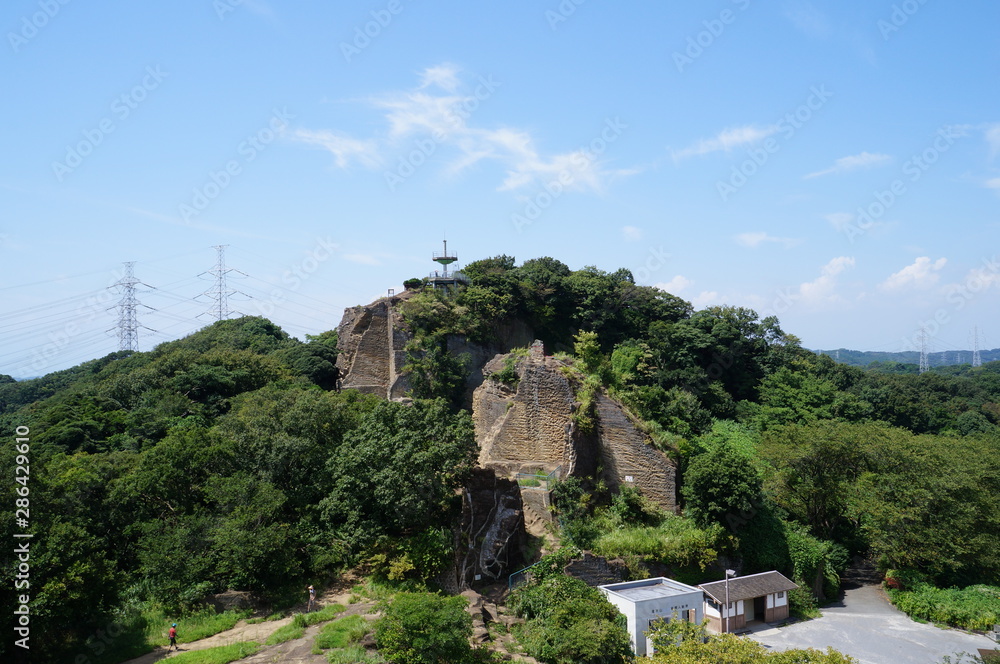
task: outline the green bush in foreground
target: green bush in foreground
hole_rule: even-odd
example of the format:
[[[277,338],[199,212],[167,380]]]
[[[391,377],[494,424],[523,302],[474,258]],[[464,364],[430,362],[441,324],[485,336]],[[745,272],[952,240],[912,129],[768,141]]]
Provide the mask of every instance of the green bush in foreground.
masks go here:
[[[398,664],[438,664],[442,662],[459,663],[470,659],[472,650],[468,641],[472,633],[472,618],[465,612],[466,600],[461,597],[447,597],[431,593],[400,593],[386,605],[382,618],[376,623],[375,638],[381,655],[391,662]]]
[[[976,585],[963,588],[938,588],[926,583],[917,583],[908,590],[889,589],[888,593],[894,604],[911,617],[971,630],[985,631],[991,629],[994,624],[1000,623],[1000,587],[981,585]]]

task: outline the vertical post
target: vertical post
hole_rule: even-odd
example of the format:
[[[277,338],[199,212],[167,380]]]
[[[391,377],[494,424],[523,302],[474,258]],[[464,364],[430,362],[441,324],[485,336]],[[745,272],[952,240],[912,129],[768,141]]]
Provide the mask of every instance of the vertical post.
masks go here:
[[[728,582],[730,576],[735,576],[736,574],[735,570],[725,569],[725,589],[726,599],[724,619],[724,627],[723,632],[728,634],[729,630],[730,599],[729,595]]]

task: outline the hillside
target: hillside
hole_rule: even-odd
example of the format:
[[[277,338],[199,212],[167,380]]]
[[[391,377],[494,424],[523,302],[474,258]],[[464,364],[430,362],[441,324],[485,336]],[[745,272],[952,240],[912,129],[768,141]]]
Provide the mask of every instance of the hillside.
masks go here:
[[[225,590],[245,591],[263,606],[288,606],[308,583],[333,583],[348,567],[407,588],[444,587],[450,591],[500,581],[547,549],[561,545],[558,571],[582,548],[616,559],[627,575],[669,574],[693,583],[719,577],[727,564],[747,573],[778,568],[808,590],[792,600],[800,611],[837,592],[840,573],[852,556],[867,557],[907,578],[944,586],[1000,582],[1000,362],[955,374],[900,374],[862,370],[807,351],[778,322],[742,308],[714,307],[698,311],[672,294],[635,284],[628,270],[572,269],[550,257],[525,262],[501,255],[466,266],[470,284],[455,294],[426,288],[418,279],[401,295],[349,309],[336,330],[299,343],[261,317],[223,321],[146,353],[116,354],[38,379],[0,383],[0,417],[8,431],[27,429],[30,493],[33,569],[43,569],[29,590],[40,656],[61,662],[111,619],[140,642],[149,621],[187,614]],[[19,451],[10,445],[2,453],[11,468]],[[4,566],[4,582],[14,584],[13,566]],[[15,524],[6,522],[3,532],[12,542]]]
[[[877,351],[860,351],[841,348],[833,350],[815,350],[815,354],[826,355],[838,362],[853,366],[864,367],[895,373],[917,373],[919,365],[920,351],[901,351],[897,352]],[[973,350],[959,350],[942,352],[927,352],[928,366],[933,370],[947,367],[956,370],[971,369]],[[986,363],[1000,361],[1000,349],[980,350],[981,362]]]

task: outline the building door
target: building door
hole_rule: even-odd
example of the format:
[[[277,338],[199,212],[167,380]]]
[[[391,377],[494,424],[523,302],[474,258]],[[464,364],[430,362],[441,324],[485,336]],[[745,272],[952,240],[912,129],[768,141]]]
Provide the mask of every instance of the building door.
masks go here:
[[[766,620],[766,596],[762,596],[760,597],[754,598],[753,602],[754,606],[754,612],[757,620],[764,621]]]

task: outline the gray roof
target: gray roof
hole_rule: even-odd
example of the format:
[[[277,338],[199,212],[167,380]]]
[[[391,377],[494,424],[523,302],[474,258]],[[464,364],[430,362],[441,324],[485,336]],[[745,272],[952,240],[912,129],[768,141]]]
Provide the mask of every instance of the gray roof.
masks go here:
[[[761,596],[779,592],[792,590],[799,587],[776,570],[746,576],[730,578],[728,584],[728,596],[730,602],[752,599]],[[724,580],[701,584],[699,587],[719,603],[726,603],[726,584]]]
[[[692,593],[702,592],[700,588],[693,587],[664,577],[603,585],[598,588],[626,598],[635,603],[650,600]]]

